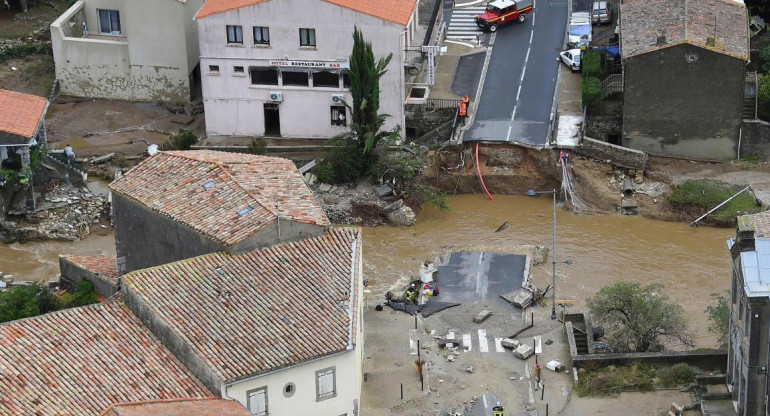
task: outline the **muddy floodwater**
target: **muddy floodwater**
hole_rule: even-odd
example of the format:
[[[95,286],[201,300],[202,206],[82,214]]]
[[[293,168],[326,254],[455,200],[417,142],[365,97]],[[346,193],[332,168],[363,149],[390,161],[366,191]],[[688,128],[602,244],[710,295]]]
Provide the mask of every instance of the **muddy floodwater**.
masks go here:
[[[706,332],[707,322],[704,310],[712,301],[710,294],[729,289],[731,264],[725,241],[734,235],[733,229],[695,228],[683,223],[662,222],[636,217],[613,215],[581,216],[558,210],[557,261],[573,260],[572,265],[558,264],[557,299],[575,299],[574,311],[585,307],[585,299],[596,293],[600,288],[620,279],[629,279],[646,284],[654,282],[664,284],[667,294],[686,309],[698,345],[712,347],[715,338]],[[497,196],[492,202],[479,195],[463,195],[450,198],[450,212],[441,212],[429,208],[420,213],[418,223],[413,227],[405,228],[388,227],[368,228],[364,230],[365,275],[372,280],[370,303],[375,302],[398,280],[417,274],[421,262],[452,251],[507,250],[523,245],[551,245],[552,217],[552,203],[549,197]],[[81,242],[37,242],[24,244],[0,245],[0,271],[14,275],[20,280],[33,280],[58,276],[58,254],[115,255],[114,236],[91,235]],[[533,281],[538,287],[545,288],[551,281],[550,263],[532,269]],[[498,233],[494,232],[506,220],[509,226]]]
[[[581,216],[558,210],[557,215],[557,261],[572,260],[572,265],[557,264],[557,299],[574,299],[576,303],[572,310],[584,308],[586,298],[593,296],[599,289],[621,279],[637,281],[643,284],[662,283],[669,297],[683,306],[688,316],[698,346],[713,347],[716,339],[706,331],[708,323],[704,309],[713,302],[710,294],[730,289],[731,264],[725,241],[734,235],[734,229],[696,228],[684,223],[661,222],[637,217],[613,215]],[[421,212],[417,224],[410,228],[379,227],[364,230],[365,274],[375,282],[370,288],[375,301],[395,282],[407,276],[415,275],[422,261],[456,250],[503,250],[521,245],[544,245],[550,248],[552,239],[552,201],[549,197],[535,198],[523,196],[496,196],[493,202],[480,195],[463,195],[450,198],[451,211],[443,213],[430,208]],[[533,282],[544,289],[551,281],[550,256],[547,265],[532,268]],[[506,220],[509,226],[498,233],[494,232]]]

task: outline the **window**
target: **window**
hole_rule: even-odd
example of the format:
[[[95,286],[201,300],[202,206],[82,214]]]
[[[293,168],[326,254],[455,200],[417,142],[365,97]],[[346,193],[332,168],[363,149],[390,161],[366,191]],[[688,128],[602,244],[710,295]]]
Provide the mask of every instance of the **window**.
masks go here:
[[[301,68],[294,69],[290,68],[283,68],[281,71],[282,85],[287,86],[309,86],[309,73],[307,69]]]
[[[278,85],[278,71],[276,68],[264,67],[250,67],[251,85]]]
[[[315,29],[309,28],[299,28],[300,42],[300,46],[311,47],[315,47],[316,45]]]
[[[233,69],[234,74],[239,75],[245,75],[244,67],[242,66],[234,66]]]
[[[210,73],[214,73],[218,74],[220,69],[219,66],[220,65],[209,65],[209,71]]]
[[[331,367],[326,369],[320,370],[316,372],[316,379],[317,401],[328,399],[336,396],[336,391],[335,368]]]
[[[347,71],[343,71],[342,73],[343,83],[343,87],[346,88],[350,88],[351,82],[350,84],[350,79],[349,75]]]
[[[328,87],[339,88],[339,73],[330,71],[322,70],[324,71],[317,71],[313,73],[313,87]]]
[[[242,26],[227,25],[227,44],[243,44]]]
[[[283,393],[284,397],[291,397],[295,394],[296,388],[295,384],[290,382],[291,383],[287,383],[284,387]]]
[[[343,106],[331,106],[331,125],[336,126],[346,126],[346,108]]]
[[[254,35],[254,45],[270,45],[269,31],[269,27],[253,27]]]
[[[249,391],[247,392],[248,402],[248,409],[253,415],[260,416],[267,416],[268,412],[267,411],[267,387],[263,387],[258,389]]]
[[[98,11],[100,27],[100,33],[104,34],[115,35],[121,35],[121,29],[119,15],[119,11],[115,10],[103,10],[99,9]]]

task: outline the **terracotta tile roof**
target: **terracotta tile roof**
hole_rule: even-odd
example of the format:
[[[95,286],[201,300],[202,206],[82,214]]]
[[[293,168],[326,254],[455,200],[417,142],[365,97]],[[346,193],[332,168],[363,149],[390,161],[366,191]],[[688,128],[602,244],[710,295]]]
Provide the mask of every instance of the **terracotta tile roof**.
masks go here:
[[[0,131],[28,138],[33,138],[48,102],[46,98],[0,89]]]
[[[147,159],[109,186],[112,190],[216,240],[228,245],[233,245],[253,235],[276,222],[276,204],[280,219],[328,227],[328,219],[313,195],[307,187],[293,162],[281,158],[204,150],[162,152]],[[239,215],[243,209],[252,210]]]
[[[116,257],[96,256],[88,256],[66,255],[62,257],[67,259],[72,263],[105,279],[114,284],[117,284],[119,275],[117,269]]]
[[[116,303],[109,303],[76,308],[15,321],[0,325],[0,415],[72,416],[97,415],[113,403],[180,397],[204,397],[212,395],[141,323],[127,308]]]
[[[407,25],[416,6],[418,0],[389,0],[385,1],[377,0],[322,0],[327,2],[365,14],[404,26]],[[209,16],[239,9],[265,2],[271,0],[207,0],[194,18],[199,19]]]
[[[624,58],[684,43],[690,44],[744,60],[748,60],[748,39],[747,10],[743,3],[731,0],[646,0],[642,1],[624,2],[621,6],[621,51]],[[715,46],[707,46],[707,37],[715,37]],[[665,44],[657,45],[658,36],[665,36]]]
[[[101,415],[106,416],[188,416],[192,415],[197,416],[251,416],[251,413],[238,402],[233,400],[224,400],[219,397],[212,396],[204,398],[189,398],[149,401],[130,403],[121,403],[113,405]]]
[[[159,319],[180,339],[224,382],[231,382],[346,350],[356,341],[349,336],[356,333],[358,273],[361,260],[361,230],[356,228],[334,228],[321,236],[241,254],[213,253],[123,275],[124,290],[136,294]],[[351,326],[348,304],[352,304],[354,321]],[[352,270],[357,274],[351,296]]]

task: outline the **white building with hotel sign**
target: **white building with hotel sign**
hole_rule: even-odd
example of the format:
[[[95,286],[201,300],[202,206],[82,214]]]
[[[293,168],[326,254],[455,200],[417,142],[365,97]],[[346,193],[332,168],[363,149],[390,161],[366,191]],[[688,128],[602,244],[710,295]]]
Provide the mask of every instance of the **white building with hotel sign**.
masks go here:
[[[201,59],[201,71],[207,136],[267,136],[291,138],[328,138],[346,131],[351,115],[341,101],[350,102],[348,71],[355,25],[372,44],[376,59],[392,53],[393,57],[381,82],[380,111],[391,115],[384,128],[390,128],[404,124],[405,83],[404,50],[412,45],[417,23],[417,0],[250,0],[235,2],[228,0],[208,0],[197,14]]]

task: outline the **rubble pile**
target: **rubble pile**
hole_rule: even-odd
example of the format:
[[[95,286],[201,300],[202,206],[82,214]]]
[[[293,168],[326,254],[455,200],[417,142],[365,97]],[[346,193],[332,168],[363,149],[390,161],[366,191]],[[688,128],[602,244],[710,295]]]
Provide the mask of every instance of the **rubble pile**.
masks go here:
[[[0,224],[0,241],[11,243],[19,241],[40,240],[56,240],[73,241],[83,237],[91,232],[91,226],[100,222],[103,216],[109,215],[109,202],[106,195],[93,195],[88,189],[68,186],[63,186],[40,197],[37,202],[37,212],[16,216],[10,216]]]
[[[398,226],[413,226],[416,220],[416,215],[412,209],[404,204],[402,199],[392,196],[392,189],[390,193],[382,189],[383,185],[375,189],[366,179],[357,184],[343,185],[317,184],[312,180],[308,182],[313,193],[329,219],[334,224],[354,224],[371,226],[388,224]]]

